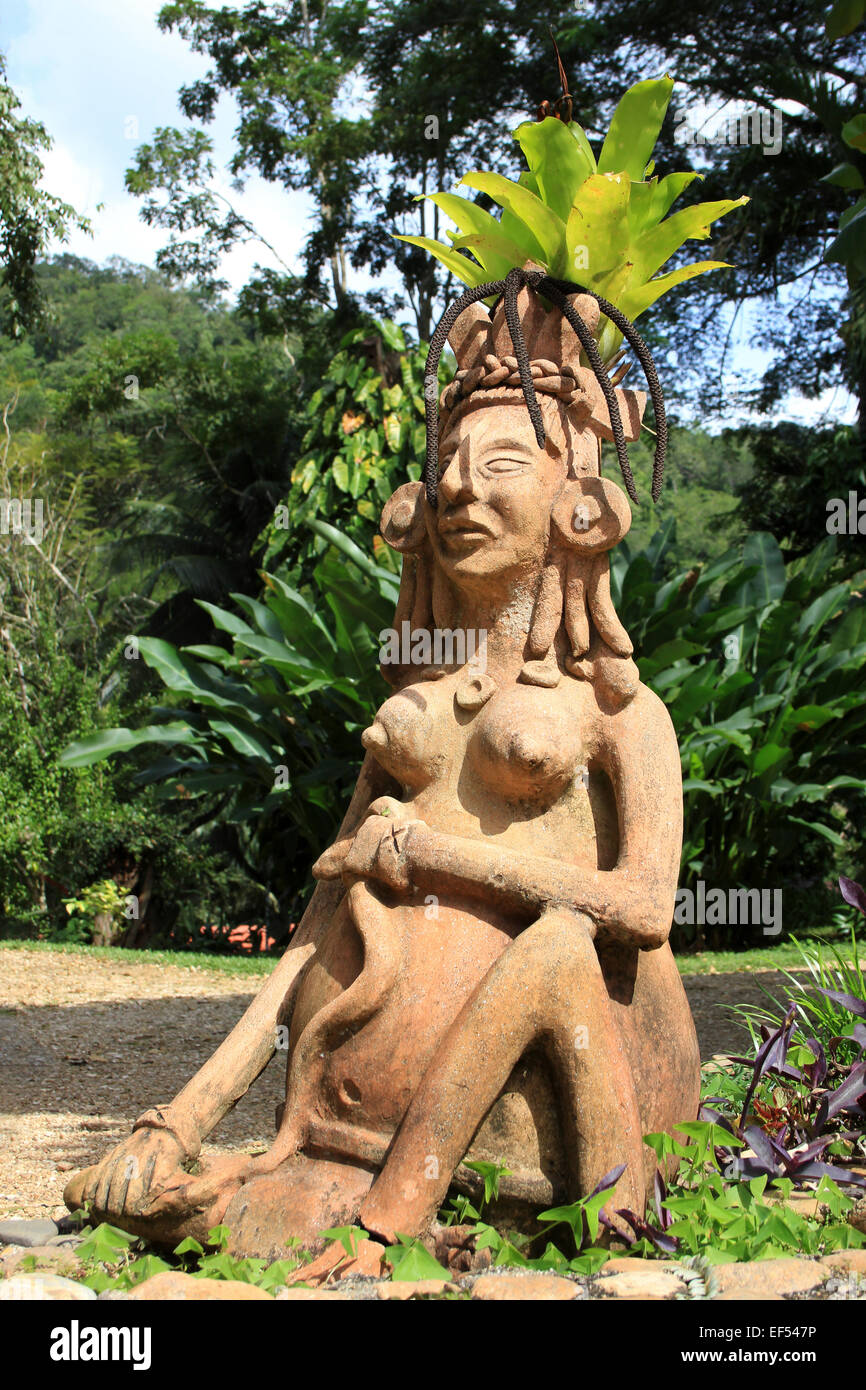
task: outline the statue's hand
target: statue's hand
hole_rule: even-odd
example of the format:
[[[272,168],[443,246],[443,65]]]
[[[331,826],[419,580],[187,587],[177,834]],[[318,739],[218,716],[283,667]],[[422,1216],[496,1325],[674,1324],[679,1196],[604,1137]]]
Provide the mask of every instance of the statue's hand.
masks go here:
[[[327,849],[315,862],[312,867],[312,875],[317,880],[335,880],[340,878],[345,860],[352,844],[352,839],[348,837],[338,841]]]
[[[360,878],[373,878],[398,891],[408,892],[412,890],[410,843],[418,828],[426,828],[424,822],[410,817],[404,804],[391,797],[381,797],[371,804],[367,816],[356,832],[349,851],[343,862],[343,878],[348,884]]]
[[[180,1174],[186,1155],[180,1140],[168,1129],[141,1128],[136,1130],[113,1150],[99,1163],[76,1174],[69,1182],[64,1192],[64,1201],[73,1211],[90,1202],[95,1216],[119,1218],[124,1215],[137,1215],[171,1181]]]
[[[318,880],[335,880],[342,876],[349,855],[359,832],[354,836],[346,836],[332,845],[317,859],[312,867],[313,877]],[[408,823],[410,818],[407,813],[409,809],[405,804],[390,796],[382,796],[373,801],[367,809],[365,820],[361,822],[361,828],[370,817],[388,818],[389,824],[393,826]]]

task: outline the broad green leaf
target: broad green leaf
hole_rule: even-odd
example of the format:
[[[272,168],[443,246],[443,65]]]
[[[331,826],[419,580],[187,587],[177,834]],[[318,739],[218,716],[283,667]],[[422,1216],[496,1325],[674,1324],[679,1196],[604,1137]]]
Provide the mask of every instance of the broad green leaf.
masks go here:
[[[166,686],[171,690],[195,696],[199,701],[226,708],[242,704],[245,693],[242,686],[233,687],[227,679],[221,679],[203,669],[195,660],[186,657],[168,642],[154,638],[140,638],[139,649],[147,665],[156,671]]]
[[[864,180],[861,171],[855,166],[849,162],[843,162],[835,166],[831,172],[823,176],[820,181],[849,190],[860,189],[864,188]]]
[[[460,233],[472,238],[472,242],[465,241],[463,237],[453,237],[454,249],[470,249],[485,270],[489,279],[503,279],[510,269],[522,265],[528,257],[526,251],[504,235],[500,222],[487,211],[468,199],[449,193],[428,194],[428,200],[434,203],[454,222]]]
[[[664,294],[674,287],[708,271],[732,268],[728,262],[706,261],[682,267],[654,279],[647,284],[629,288],[619,297],[618,306],[628,317],[634,320]]]
[[[835,0],[825,20],[825,28],[828,39],[835,40],[841,38],[853,32],[863,21],[866,14],[866,0]]]
[[[750,201],[746,196],[739,199],[700,203],[680,210],[655,227],[648,230],[640,236],[635,244],[632,255],[635,281],[642,283],[649,280],[687,240],[704,240],[709,237],[711,224],[734,209]]]
[[[481,266],[450,248],[428,237],[395,235],[395,239],[419,246],[428,251],[459,279],[471,287],[484,283],[487,278],[486,273]]]
[[[242,619],[236,615],[204,600],[197,599],[196,604],[209,614],[216,628],[232,635],[250,631],[248,624]]]
[[[419,1241],[398,1233],[397,1238],[399,1243],[388,1248],[384,1257],[392,1270],[392,1280],[396,1282],[425,1279],[450,1278],[449,1271],[439,1264]]]
[[[798,637],[808,640],[814,637],[833,614],[845,608],[850,595],[849,586],[839,583],[813,601],[802,615],[797,627]]]
[[[261,759],[270,765],[273,758],[273,746],[264,742],[248,729],[235,720],[214,718],[211,723],[215,733],[222,734],[236,751],[247,757]]]
[[[849,209],[840,219],[840,231],[827,248],[824,258],[828,263],[837,262],[852,266],[862,274],[866,268],[866,200],[861,200],[853,209]]]
[[[147,743],[177,743],[189,740],[192,730],[188,723],[165,724],[167,725],[148,726],[135,730],[124,728],[109,729],[72,743],[59,756],[58,761],[61,766],[71,768],[87,767],[102,759]]]
[[[381,319],[379,323],[381,335],[387,346],[395,351],[404,352],[406,348],[406,343],[403,331],[396,323],[389,319]]]
[[[497,229],[496,233],[470,233],[454,237],[453,243],[455,250],[469,250],[483,266],[489,280],[504,279],[512,268],[523,266],[531,257],[528,250],[515,244],[502,235],[498,223],[493,223]]]
[[[525,122],[518,127],[514,134],[536,179],[540,197],[565,223],[586,178],[595,173],[595,161],[564,124],[555,117],[547,117],[541,121]]]
[[[747,567],[755,567],[755,573],[737,592],[737,600],[742,603],[753,603],[758,606],[763,606],[784,596],[787,581],[782,553],[776,539],[769,532],[757,532],[748,536],[743,551],[743,564]]]
[[[395,602],[399,592],[399,583],[395,576],[378,565],[349,537],[330,524],[318,518],[310,521],[310,529],[328,541],[339,551],[354,563],[365,574],[380,582],[389,598],[392,590]]]
[[[760,776],[769,770],[779,767],[792,758],[791,750],[773,743],[769,743],[754,751],[751,758],[751,767],[756,776]]]
[[[261,576],[265,587],[270,591],[267,601],[277,615],[286,638],[290,633],[294,643],[301,645],[309,643],[312,649],[308,654],[316,655],[320,652],[322,638],[332,650],[335,645],[331,632],[307,599],[277,576],[263,572]]]
[[[839,833],[821,822],[809,822],[794,816],[788,816],[789,824],[802,826],[830,841],[830,843],[840,848],[844,847],[846,841]]]
[[[704,177],[695,171],[668,174],[664,179],[653,178],[645,182],[632,182],[629,209],[629,222],[633,241],[644,232],[661,222],[679,196],[694,180]]]
[[[569,274],[581,278],[581,268],[586,272],[594,285],[601,276],[619,267],[627,260],[628,236],[627,210],[630,193],[630,181],[622,174],[595,174],[588,178],[581,189],[578,202],[569,212],[565,234]]]
[[[472,171],[463,177],[462,183],[486,194],[501,206],[506,208],[528,228],[544,253],[546,266],[553,274],[564,278],[566,273],[565,254],[565,222],[534,193],[519,183],[515,183],[499,174],[482,171]]]
[[[223,648],[206,644],[187,645],[180,649],[186,654],[200,660],[207,662],[228,665],[237,664],[232,655]]]
[[[596,158],[589,141],[583,129],[577,121],[571,121],[568,126],[569,132],[578,144],[586,159],[589,165],[591,174],[597,172],[597,165]],[[533,191],[538,191],[537,188]]]
[[[622,97],[615,110],[598,162],[599,173],[624,171],[635,182],[641,181],[659,135],[674,87],[674,80],[667,76],[636,83]]]
[[[257,634],[237,638],[238,645],[261,656],[280,670],[284,670],[294,677],[305,679],[325,674],[322,668],[291,648],[283,640],[279,641]]]
[[[231,597],[254,621],[263,634],[278,641],[283,639],[283,633],[275,614],[264,604],[246,595],[239,593],[232,593]]]
[[[801,729],[804,725],[811,729],[818,730],[832,720],[842,717],[843,711],[822,705],[812,705],[801,706],[790,710],[784,716],[784,726]]]
[[[843,125],[841,133],[843,139],[850,147],[866,152],[866,113],[859,113]]]

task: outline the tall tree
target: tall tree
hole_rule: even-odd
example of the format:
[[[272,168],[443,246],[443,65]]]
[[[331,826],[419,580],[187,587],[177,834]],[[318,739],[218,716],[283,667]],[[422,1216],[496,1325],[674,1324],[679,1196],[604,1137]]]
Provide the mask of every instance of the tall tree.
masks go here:
[[[715,409],[725,405],[717,363],[731,329],[727,306],[758,306],[756,344],[769,358],[751,403],[767,409],[792,390],[815,397],[829,386],[847,385],[859,400],[864,430],[863,305],[849,291],[842,265],[823,260],[849,202],[844,190],[824,178],[841,161],[866,174],[866,153],[847,144],[842,131],[866,104],[866,33],[861,27],[845,34],[827,26],[824,0],[735,0],[721,8],[710,0],[696,0],[687,7],[671,7],[667,0],[594,0],[592,6],[560,24],[577,64],[577,90],[590,86],[599,100],[611,101],[622,85],[665,67],[681,83],[668,136],[672,143],[689,137],[693,163],[706,174],[701,197],[714,198],[735,188],[750,194],[749,206],[726,221],[716,247],[736,268],[705,285],[704,295],[667,306],[666,324],[683,371],[704,382],[703,400]],[[759,120],[731,125],[732,118],[750,110],[766,113],[763,129]]]
[[[196,52],[206,54],[212,63],[205,77],[180,90],[179,101],[185,117],[208,124],[213,120],[220,97],[230,93],[237,105],[236,146],[228,167],[237,189],[252,172],[289,189],[307,189],[317,201],[317,223],[307,245],[308,278],[315,283],[323,264],[329,268],[332,293],[338,308],[347,295],[345,240],[368,156],[368,122],[356,113],[343,114],[338,100],[358,63],[366,0],[293,0],[275,5],[256,0],[241,7],[210,8],[196,0],[181,0],[160,10],[159,27],[182,35]],[[197,127],[182,131],[158,128],[153,141],[139,149],[135,166],[127,172],[127,188],[145,199],[144,220],[169,229],[172,243],[158,257],[159,266],[176,274],[192,274],[216,287],[222,284],[217,274],[222,251],[239,240],[264,240],[227,197],[213,190],[213,140]],[[282,263],[290,284],[293,278],[278,250],[264,242]]]
[[[41,306],[35,265],[53,239],[65,241],[71,228],[89,231],[91,225],[70,206],[40,187],[44,168],[40,153],[50,150],[52,142],[43,124],[18,114],[22,103],[6,80],[5,57],[0,53],[0,268],[0,330],[18,336],[38,319]]]
[[[824,177],[842,161],[866,176],[866,152],[845,142],[843,132],[864,104],[864,30],[827,34],[822,0],[734,0],[722,10],[705,0],[682,12],[663,0],[592,0],[578,8],[544,10],[533,0],[404,0],[255,3],[221,11],[187,0],[162,10],[160,25],[178,30],[213,62],[208,76],[180,93],[185,115],[208,122],[221,95],[233,96],[240,112],[231,171],[237,178],[253,171],[288,188],[306,187],[317,193],[319,213],[306,249],[309,288],[329,266],[332,294],[351,311],[346,262],[379,273],[396,267],[423,339],[450,285],[423,250],[393,241],[393,230],[441,236],[438,210],[422,199],[481,164],[513,174],[521,165],[511,128],[560,91],[548,26],[553,23],[574,98],[574,115],[592,136],[601,135],[616,101],[631,83],[666,68],[680,83],[660,143],[660,172],[690,163],[704,174],[701,200],[748,192],[752,202],[714,233],[713,254],[735,268],[702,284],[700,295],[672,295],[655,313],[650,335],[676,369],[677,387],[712,412],[728,411],[719,364],[736,328],[731,315],[754,305],[755,344],[765,354],[766,367],[746,380],[739,404],[769,410],[791,391],[817,396],[829,386],[847,385],[862,403],[866,389],[862,298],[849,292],[843,263],[826,259],[850,200],[849,192]],[[161,264],[212,277],[224,247],[254,231],[212,193],[212,150],[205,132],[162,132],[140,154],[128,186],[146,197],[145,216],[171,229],[174,241]],[[289,322],[303,286],[273,273],[259,277],[249,293]],[[751,109],[778,123],[762,128],[760,118],[736,125],[737,143],[718,142],[716,126]],[[367,307],[394,312],[395,294],[367,296]],[[715,137],[699,144],[698,129]]]

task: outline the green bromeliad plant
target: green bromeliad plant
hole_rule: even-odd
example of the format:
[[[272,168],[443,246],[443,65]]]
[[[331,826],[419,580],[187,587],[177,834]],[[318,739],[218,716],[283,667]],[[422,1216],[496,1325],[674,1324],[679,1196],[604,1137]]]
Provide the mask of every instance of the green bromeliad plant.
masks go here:
[[[674,79],[666,76],[637,83],[625,93],[617,107],[597,159],[582,126],[553,117],[521,124],[514,133],[529,166],[515,182],[497,173],[475,170],[460,181],[500,206],[499,220],[470,199],[446,191],[427,195],[456,225],[457,231],[448,233],[451,245],[418,235],[397,238],[429,250],[454,275],[471,287],[505,277],[509,270],[531,259],[557,278],[577,282],[614,303],[632,321],[672,288],[704,272],[728,267],[726,262],[706,259],[657,274],[687,240],[708,238],[711,223],[748,201],[746,197],[690,205],[668,216],[673,204],[700,174],[690,171],[656,176],[652,155],[673,91]],[[621,333],[603,316],[597,334],[602,361],[610,362],[619,348]]]

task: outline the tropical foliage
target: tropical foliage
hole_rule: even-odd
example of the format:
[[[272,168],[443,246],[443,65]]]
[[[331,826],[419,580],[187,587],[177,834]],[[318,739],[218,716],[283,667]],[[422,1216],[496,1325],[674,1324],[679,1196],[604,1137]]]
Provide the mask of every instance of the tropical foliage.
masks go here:
[[[856,580],[834,580],[835,540],[829,536],[804,558],[786,566],[777,542],[767,533],[750,534],[742,550],[733,549],[702,569],[671,573],[664,560],[674,538],[671,524],[660,530],[646,549],[632,556],[626,541],[613,556],[612,589],[620,614],[635,643],[642,677],[666,701],[679,739],[686,800],[684,871],[716,885],[784,886],[809,875],[829,842],[840,853],[850,845],[853,825],[861,816],[866,777],[862,730],[866,721],[861,694],[866,664],[866,605]]]
[[[106,730],[74,743],[60,760],[66,768],[83,768],[107,756],[146,745],[163,746],[166,754],[146,764],[139,781],[163,783],[168,799],[199,806],[199,824],[232,828],[237,854],[267,899],[269,919],[282,929],[300,910],[311,862],[332,839],[347,804],[359,762],[360,736],[386,689],[378,673],[376,633],[391,624],[398,591],[397,576],[370,560],[354,543],[325,522],[312,521],[312,530],[331,547],[316,566],[309,595],[274,575],[264,574],[264,602],[233,594],[241,614],[202,602],[218,631],[230,637],[233,651],[212,644],[178,649],[164,640],[141,638],[141,658],[160,677],[174,704],[153,710],[154,723],[143,728]]]

